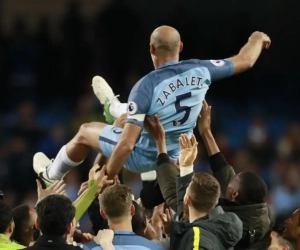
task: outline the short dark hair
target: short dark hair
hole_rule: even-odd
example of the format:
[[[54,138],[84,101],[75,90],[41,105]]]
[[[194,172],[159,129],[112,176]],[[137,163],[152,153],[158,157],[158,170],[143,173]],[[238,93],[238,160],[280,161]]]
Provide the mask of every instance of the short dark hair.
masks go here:
[[[191,198],[191,203],[192,205],[197,211],[202,212],[207,212],[214,208],[217,203],[221,193],[220,186],[219,182],[211,175],[207,173],[197,173],[193,175],[192,180],[190,184],[189,190],[189,194]]]
[[[134,204],[135,209],[135,213],[133,217],[132,218],[132,228],[134,233],[138,234],[146,229],[147,225],[147,220],[144,209],[135,201],[132,201],[133,206]],[[142,236],[144,235],[140,235],[138,236]]]
[[[240,185],[239,194],[237,198],[235,199],[241,204],[256,204],[263,203],[265,202],[265,198],[267,194],[267,186],[266,184],[260,176],[255,173],[247,171],[240,173]]]
[[[14,231],[13,234],[13,239],[21,244],[22,244],[23,241],[26,236],[27,238],[26,232],[25,232],[28,226],[29,217],[29,213],[30,207],[27,205],[23,205],[16,207],[12,210],[12,214],[15,225]]]
[[[75,217],[75,208],[72,203],[70,199],[62,195],[50,195],[37,204],[36,208],[39,222],[39,226],[42,233],[45,234],[62,236],[66,234],[68,227],[72,221]]]
[[[132,193],[130,188],[125,185],[121,184],[116,184],[118,185],[113,185],[104,190],[102,194],[101,195],[100,202],[100,206],[101,208],[104,212],[108,219],[113,220],[118,220],[127,215],[130,214],[130,210],[132,205]]]
[[[13,220],[13,219],[10,207],[5,203],[1,200],[0,201],[0,234],[3,234],[7,229],[9,225]]]

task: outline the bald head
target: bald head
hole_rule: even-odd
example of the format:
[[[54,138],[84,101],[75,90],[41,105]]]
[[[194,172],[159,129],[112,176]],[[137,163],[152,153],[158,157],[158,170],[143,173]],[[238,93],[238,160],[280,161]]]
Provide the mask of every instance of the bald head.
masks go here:
[[[161,26],[156,29],[155,29],[151,35],[150,39],[150,43],[155,49],[155,55],[158,56],[173,56],[179,53],[180,52],[180,48],[181,40],[179,32],[174,28],[169,26]]]

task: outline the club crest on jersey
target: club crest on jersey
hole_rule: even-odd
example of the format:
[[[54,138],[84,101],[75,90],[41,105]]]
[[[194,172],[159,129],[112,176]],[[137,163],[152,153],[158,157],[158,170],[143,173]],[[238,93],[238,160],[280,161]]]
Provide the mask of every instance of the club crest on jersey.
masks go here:
[[[127,111],[129,115],[134,115],[137,111],[138,110],[137,105],[135,102],[129,102],[128,104]]]
[[[218,67],[222,66],[226,63],[222,60],[210,60],[210,62],[214,65]]]

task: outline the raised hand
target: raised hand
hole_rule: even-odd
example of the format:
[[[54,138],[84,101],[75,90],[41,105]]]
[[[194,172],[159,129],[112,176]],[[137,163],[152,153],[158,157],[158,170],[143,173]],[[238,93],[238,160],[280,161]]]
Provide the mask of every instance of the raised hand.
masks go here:
[[[78,243],[75,241],[74,240],[72,235],[68,234],[66,240],[67,244],[69,245],[78,246]],[[83,248],[83,244],[80,244],[79,247],[82,248]]]
[[[105,169],[106,169],[104,165],[103,167],[99,172],[98,180],[100,180],[99,184],[98,185],[97,193],[99,194],[103,192],[105,188],[116,183],[116,184],[119,183],[117,176],[113,179],[109,180],[107,175],[105,173]]]
[[[37,186],[37,191],[38,199],[37,203],[39,202],[48,196],[54,194],[66,195],[65,189],[66,185],[63,180],[58,181],[54,182],[51,186],[45,189],[43,189],[41,184],[39,180],[36,180]]]
[[[93,180],[97,180],[98,186],[97,192],[98,194],[102,192],[107,186],[114,184],[115,180],[108,180],[108,177],[105,172],[105,166],[103,166],[100,170],[100,166],[97,164],[90,170],[89,175],[89,181]]]
[[[197,147],[198,143],[194,135],[193,134],[191,140],[189,139],[187,134],[182,134],[179,139],[180,149],[179,161],[179,165],[183,167],[188,167],[193,166],[193,165],[198,153],[198,149]]]
[[[97,236],[94,237],[94,239],[95,243],[101,246],[102,246],[108,243],[112,243],[114,235],[114,231],[109,229],[105,229],[103,230],[99,230]]]
[[[159,120],[158,115],[154,115],[154,120],[147,116],[144,123],[144,127],[148,132],[156,141],[161,140],[165,138],[165,132],[163,127]]]
[[[155,207],[154,206],[153,214],[151,218],[151,224],[154,225],[161,225],[161,221],[162,222],[160,217],[160,213],[161,215],[164,211],[164,203],[163,203],[159,205]]]
[[[78,229],[77,228],[74,232],[73,236],[73,240],[74,240],[78,243],[84,244],[93,240],[94,238],[94,236],[88,233],[83,233]]]
[[[204,99],[201,112],[198,118],[198,128],[200,135],[201,135],[207,131],[209,131],[211,128],[211,105],[210,107]]]
[[[165,213],[160,214],[160,217],[162,221],[164,230],[164,233],[168,236],[170,235],[170,231],[172,220],[173,222],[172,216],[172,212],[171,208],[167,208],[165,211]]]
[[[127,117],[127,113],[126,113],[124,114],[123,114],[118,118],[114,121],[113,126],[121,128],[124,128],[125,122],[126,124]]]
[[[78,196],[79,196],[85,192],[88,188],[88,181],[82,183],[78,192]]]
[[[253,33],[252,34],[249,39],[249,40],[254,39],[258,39],[262,41],[263,43],[263,48],[267,49],[269,48],[271,44],[271,40],[269,36],[262,32],[257,31]]]

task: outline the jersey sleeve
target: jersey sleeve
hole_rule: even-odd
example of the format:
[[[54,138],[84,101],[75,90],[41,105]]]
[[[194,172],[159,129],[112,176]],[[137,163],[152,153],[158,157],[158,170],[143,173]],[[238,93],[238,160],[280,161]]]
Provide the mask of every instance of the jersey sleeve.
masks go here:
[[[127,123],[133,123],[143,128],[144,120],[150,108],[153,93],[153,89],[152,85],[147,76],[143,78],[133,87],[133,88],[128,99],[127,114]]]
[[[231,60],[229,59],[226,59],[222,60],[199,60],[200,65],[207,68],[211,76],[211,80],[212,82],[215,81],[230,77],[231,76],[234,74],[234,66]]]

